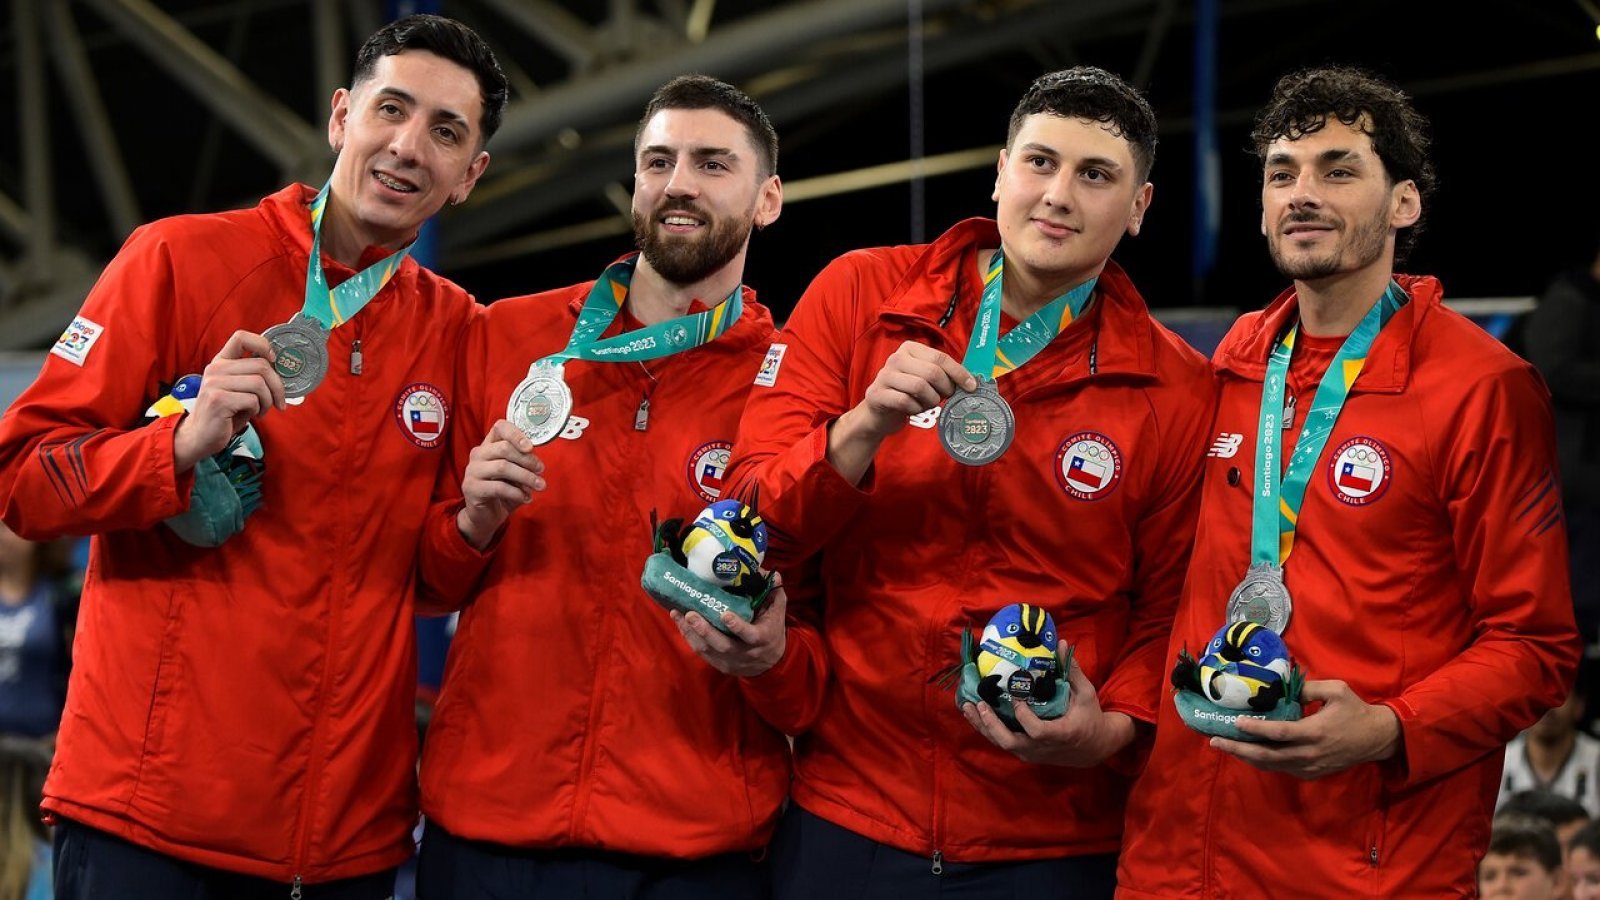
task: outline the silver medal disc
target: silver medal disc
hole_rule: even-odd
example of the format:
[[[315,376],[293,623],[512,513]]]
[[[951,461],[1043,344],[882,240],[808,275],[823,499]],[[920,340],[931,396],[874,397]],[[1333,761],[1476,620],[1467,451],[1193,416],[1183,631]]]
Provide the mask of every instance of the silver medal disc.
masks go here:
[[[1011,444],[1015,430],[1014,414],[1008,404],[1000,395],[993,379],[980,379],[976,391],[970,392],[958,389],[945,404],[939,426],[940,441],[947,453],[963,465],[977,466],[988,464],[1003,455]]]
[[[308,395],[319,385],[328,372],[329,364],[327,346],[329,332],[318,319],[302,314],[298,314],[289,321],[266,330],[263,335],[269,342],[274,352],[273,367],[283,382],[286,399],[296,399]]]
[[[1229,622],[1251,622],[1265,626],[1282,635],[1292,613],[1292,601],[1283,579],[1283,568],[1266,562],[1251,565],[1242,581],[1233,591],[1227,604],[1227,618]]]
[[[529,438],[535,446],[546,444],[562,433],[566,426],[573,407],[573,396],[562,376],[562,370],[560,366],[536,365],[513,392],[508,403],[506,418]]]

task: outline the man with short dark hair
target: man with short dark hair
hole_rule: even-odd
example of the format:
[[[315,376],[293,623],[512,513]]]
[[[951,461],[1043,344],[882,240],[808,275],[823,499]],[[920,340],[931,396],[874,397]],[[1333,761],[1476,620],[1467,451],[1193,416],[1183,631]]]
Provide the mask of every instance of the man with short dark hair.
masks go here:
[[[782,205],[774,129],[759,108],[737,88],[704,76],[683,76],[662,87],[648,105],[637,134],[633,226],[640,252],[617,259],[593,282],[495,302],[472,330],[460,364],[468,386],[450,456],[463,482],[434,508],[422,553],[422,575],[430,606],[462,610],[422,763],[423,808],[428,820],[419,860],[418,891],[425,900],[519,897],[602,897],[611,900],[756,900],[766,895],[766,866],[759,861],[788,788],[787,741],[741,698],[735,678],[694,658],[678,634],[684,617],[658,609],[640,586],[656,517],[690,519],[723,494],[722,478],[744,401],[772,338],[772,317],[741,282],[750,233],[777,220]],[[756,621],[785,615],[781,590]]]
[[[1038,78],[1018,104],[996,169],[996,219],[967,219],[928,245],[861,250],[836,259],[812,283],[770,354],[741,426],[729,482],[742,497],[758,494],[773,541],[769,558],[796,587],[790,626],[758,620],[753,646],[772,649],[777,662],[749,668],[743,690],[769,719],[797,737],[794,799],[774,842],[774,888],[778,898],[938,896],[943,891],[1081,898],[1110,896],[1135,738],[1161,701],[1162,650],[1189,547],[1211,390],[1204,359],[1152,319],[1134,284],[1109,257],[1124,234],[1138,234],[1151,200],[1155,115],[1140,93],[1109,72],[1082,66]],[[937,676],[962,660],[962,633],[1019,601],[1054,616],[1062,649],[1073,648],[1065,715],[1045,721],[1020,702],[956,704]],[[727,642],[709,628],[695,627],[690,644],[710,660],[726,659]],[[799,615],[801,588],[822,595]]]
[[[484,149],[505,104],[506,82],[487,46],[469,29],[448,19],[413,15],[384,27],[365,43],[350,87],[334,92],[327,132],[337,158],[323,191],[292,184],[249,210],[163,220],[138,229],[112,261],[31,386],[0,421],[0,505],[6,522],[27,538],[95,534],[77,632],[70,691],[43,806],[56,819],[56,897],[72,900],[278,896],[350,900],[391,896],[395,868],[409,856],[416,811],[412,592],[415,552],[450,426],[456,348],[476,308],[470,295],[408,259],[408,247],[429,215],[468,196],[489,161]]]
[[[1436,278],[1395,274],[1395,262],[1417,231],[1432,184],[1426,121],[1401,91],[1361,70],[1324,67],[1285,76],[1258,117],[1252,138],[1263,169],[1261,225],[1273,262],[1294,284],[1264,310],[1242,316],[1214,354],[1220,382],[1215,451],[1205,461],[1200,527],[1166,659],[1202,645],[1225,622],[1251,621],[1277,631],[1304,675],[1304,718],[1273,722],[1239,714],[1233,724],[1254,741],[1205,736],[1186,727],[1171,700],[1163,705],[1152,752],[1130,799],[1118,894],[1131,899],[1232,897],[1243,884],[1264,897],[1470,896],[1489,830],[1504,743],[1564,697],[1580,656],[1570,603],[1549,394],[1536,372],[1472,322],[1444,306]]]

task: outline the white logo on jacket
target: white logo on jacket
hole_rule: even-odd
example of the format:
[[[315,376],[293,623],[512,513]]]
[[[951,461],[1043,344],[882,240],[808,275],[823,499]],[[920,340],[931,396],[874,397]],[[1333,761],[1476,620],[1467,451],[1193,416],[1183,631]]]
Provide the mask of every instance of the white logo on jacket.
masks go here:
[[[91,349],[105,332],[104,327],[79,314],[66,328],[50,351],[51,354],[62,358],[80,367],[84,364]]]
[[[566,440],[578,440],[590,424],[590,419],[572,414],[559,437]]]
[[[1217,436],[1206,456],[1226,459],[1234,457],[1238,451],[1243,439],[1243,434],[1223,432]]]
[[[787,348],[785,344],[775,343],[770,346],[754,381],[754,386],[770,387],[774,386]]]
[[[913,416],[909,416],[907,420],[909,424],[921,429],[932,429],[936,427],[942,414],[942,406],[938,406]]]

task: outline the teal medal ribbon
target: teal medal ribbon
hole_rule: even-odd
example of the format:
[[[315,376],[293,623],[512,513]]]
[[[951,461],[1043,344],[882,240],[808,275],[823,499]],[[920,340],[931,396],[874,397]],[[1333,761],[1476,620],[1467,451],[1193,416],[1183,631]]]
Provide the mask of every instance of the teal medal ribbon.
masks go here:
[[[591,287],[565,349],[535,361],[508,401],[506,418],[523,431],[536,446],[551,441],[564,430],[573,406],[572,394],[563,377],[564,364],[571,359],[615,363],[659,359],[705,345],[727,331],[742,315],[742,286],[735,286],[724,302],[711,309],[643,327],[601,340],[596,339],[617,318],[627,297],[636,268],[638,253],[609,265]]]
[[[958,388],[946,403],[940,418],[939,434],[942,447],[960,464],[975,466],[989,464],[1007,451],[1015,432],[1014,414],[996,387],[996,379],[1026,364],[1087,309],[1099,277],[1092,278],[1042,307],[1003,336],[999,335],[1004,262],[1003,249],[996,249],[987,267],[979,310],[962,364],[979,382],[972,393]]]
[[[327,341],[331,330],[351,319],[382,290],[408,256],[414,242],[355,274],[335,288],[328,287],[322,264],[321,230],[331,185],[331,179],[318,193],[311,205],[312,242],[308,260],[303,308],[294,318],[263,333],[274,350],[274,367],[284,384],[286,396],[291,399],[303,397],[318,386],[328,371]]]
[[[1276,344],[1269,358],[1259,414],[1255,466],[1257,485],[1253,499],[1250,565],[1243,581],[1228,600],[1228,621],[1252,621],[1282,633],[1292,612],[1292,602],[1283,581],[1283,565],[1292,550],[1299,516],[1309,479],[1381,328],[1408,299],[1402,288],[1392,280],[1384,293],[1346,338],[1321,380],[1283,476],[1279,478],[1282,424],[1287,377],[1300,323],[1296,322]]]
[[[1024,365],[1042,350],[1064,329],[1083,314],[1090,303],[1099,277],[1092,278],[1053,300],[1003,335],[999,334],[1004,262],[1002,250],[995,250],[984,277],[984,287],[978,315],[962,364],[981,380],[993,380]]]
[[[562,351],[539,360],[534,365],[560,365],[571,359],[605,362],[624,362],[657,359],[696,348],[710,342],[730,328],[742,314],[742,287],[735,287],[722,304],[711,309],[636,329],[604,340],[595,340],[617,317],[626,299],[637,264],[638,253],[609,265],[591,288],[568,343]]]

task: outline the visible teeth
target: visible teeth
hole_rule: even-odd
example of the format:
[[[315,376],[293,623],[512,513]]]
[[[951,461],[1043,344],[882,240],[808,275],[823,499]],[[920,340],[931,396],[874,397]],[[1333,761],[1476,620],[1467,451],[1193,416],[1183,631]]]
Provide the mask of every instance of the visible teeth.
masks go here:
[[[699,225],[698,221],[692,218],[681,216],[667,216],[664,220],[665,224],[672,225]]]
[[[374,173],[381,184],[395,190],[405,192],[414,192],[416,188],[388,177],[381,173]]]

